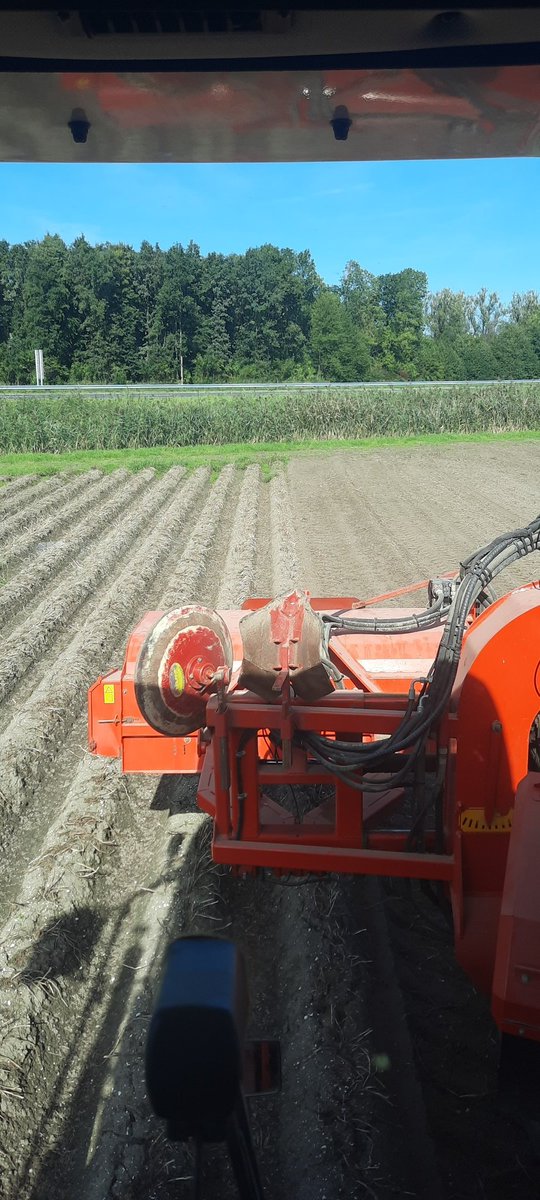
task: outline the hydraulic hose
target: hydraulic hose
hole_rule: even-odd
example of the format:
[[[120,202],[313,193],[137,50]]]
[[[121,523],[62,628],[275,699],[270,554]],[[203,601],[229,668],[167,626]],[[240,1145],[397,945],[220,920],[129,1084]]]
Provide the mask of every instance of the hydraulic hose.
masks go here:
[[[322,619],[329,627],[329,637],[341,634],[385,634],[390,635],[420,631],[437,627],[443,623],[450,608],[450,602],[445,602],[442,594],[431,607],[418,614],[413,614],[405,618],[382,618],[378,617],[368,618],[338,618],[338,614],[324,614]]]
[[[302,735],[301,741],[328,770],[360,790],[386,790],[406,779],[417,756],[447,707],[458,668],[463,638],[470,612],[486,595],[495,577],[519,559],[540,549],[540,515],[528,525],[498,537],[465,560],[461,567],[460,580],[450,605],[445,611],[441,603],[437,610],[439,621],[444,612],[444,630],[435,659],[427,679],[420,681],[421,687],[418,693],[414,681],[411,687],[407,708],[397,730],[387,738],[377,742],[361,744],[331,739],[312,733]],[[404,756],[403,767],[393,771],[386,781],[370,781],[363,778],[363,772],[380,770],[384,762],[395,761],[394,755]],[[335,627],[329,617],[329,638],[334,628],[353,632],[382,632],[380,620],[378,630],[374,628],[376,621],[342,621]],[[434,613],[431,609],[410,619],[415,622]],[[403,622],[398,622],[392,632],[403,630]]]

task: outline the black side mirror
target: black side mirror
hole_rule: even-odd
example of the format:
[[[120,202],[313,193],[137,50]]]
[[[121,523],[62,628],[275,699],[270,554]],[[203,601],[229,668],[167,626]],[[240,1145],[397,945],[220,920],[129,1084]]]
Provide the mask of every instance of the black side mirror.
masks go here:
[[[199,1147],[206,1142],[226,1142],[241,1196],[247,1200],[262,1200],[262,1190],[244,1097],[279,1090],[281,1079],[279,1043],[274,1041],[245,1042],[248,1006],[247,976],[243,956],[234,943],[210,937],[186,937],[172,942],[168,952],[159,997],[151,1020],[146,1047],[146,1082],[151,1105],[157,1115],[167,1121],[167,1136],[174,1141],[194,1139]]]
[[[150,1025],[146,1050],[146,1077],[149,1096],[154,1112],[168,1122],[169,1136],[177,1140],[194,1137],[202,1141],[220,1141],[226,1138],[228,1120],[233,1112],[240,1093],[243,1069],[243,1047],[248,1005],[247,982],[243,957],[234,944],[220,939],[200,937],[188,937],[173,942],[169,949],[159,997]]]

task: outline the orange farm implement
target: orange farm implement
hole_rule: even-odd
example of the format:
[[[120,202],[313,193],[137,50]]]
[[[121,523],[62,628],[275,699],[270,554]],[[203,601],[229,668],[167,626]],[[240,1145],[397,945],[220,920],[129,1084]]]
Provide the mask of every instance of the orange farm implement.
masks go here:
[[[338,872],[422,879],[451,913],[457,959],[479,989],[491,995],[494,1018],[503,1033],[540,1041],[540,584],[530,583],[496,599],[490,585],[503,568],[540,547],[540,517],[527,527],[499,537],[466,560],[457,573],[362,602],[352,597],[312,598],[300,589],[274,600],[248,600],[239,611],[217,612],[192,603],[167,613],[148,612],[130,635],[123,668],[98,679],[89,692],[89,739],[93,753],[119,758],[124,772],[199,773],[198,804],[214,820],[213,859],[243,872],[268,869],[280,873]],[[427,608],[402,608],[403,597],[427,586]]]

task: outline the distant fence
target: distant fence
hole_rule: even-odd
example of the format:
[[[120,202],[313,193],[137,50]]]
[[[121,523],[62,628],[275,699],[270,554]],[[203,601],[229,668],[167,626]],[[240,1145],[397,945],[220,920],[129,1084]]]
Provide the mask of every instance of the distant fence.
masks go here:
[[[472,387],[507,384],[529,384],[540,383],[540,379],[489,379],[487,380],[438,380],[396,381],[304,382],[292,381],[261,383],[229,383],[163,384],[144,383],[122,384],[82,384],[78,383],[62,384],[0,385],[0,393],[63,392],[119,393],[124,392],[161,392],[182,394],[200,392],[277,391],[333,389],[384,389]]]

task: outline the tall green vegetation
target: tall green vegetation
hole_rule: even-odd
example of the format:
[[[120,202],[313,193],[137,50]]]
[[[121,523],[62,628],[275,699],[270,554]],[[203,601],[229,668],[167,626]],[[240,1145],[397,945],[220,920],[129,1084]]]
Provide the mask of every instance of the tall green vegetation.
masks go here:
[[[429,295],[426,273],[410,268],[376,277],[355,261],[347,263],[339,285],[329,288],[320,277],[310,254],[265,245],[240,255],[202,254],[193,242],[163,250],[144,241],[138,251],[125,244],[92,246],[81,236],[68,247],[60,237],[48,235],[41,240],[13,246],[0,240],[0,383],[32,382],[34,347],[44,351],[47,382],[177,382],[183,373],[186,381],[377,380],[531,378],[540,376],[540,298],[534,291],[515,295],[508,307],[484,288],[474,297],[444,289]]]
[[[161,446],[192,446],[284,442],[308,440],[531,431],[540,430],[540,383],[494,383],[487,385],[461,385],[395,388],[360,388],[235,391],[206,394],[202,391],[179,394],[132,392],[112,393],[43,391],[18,395],[0,393],[0,454],[25,453],[60,453],[70,451],[137,449]]]

